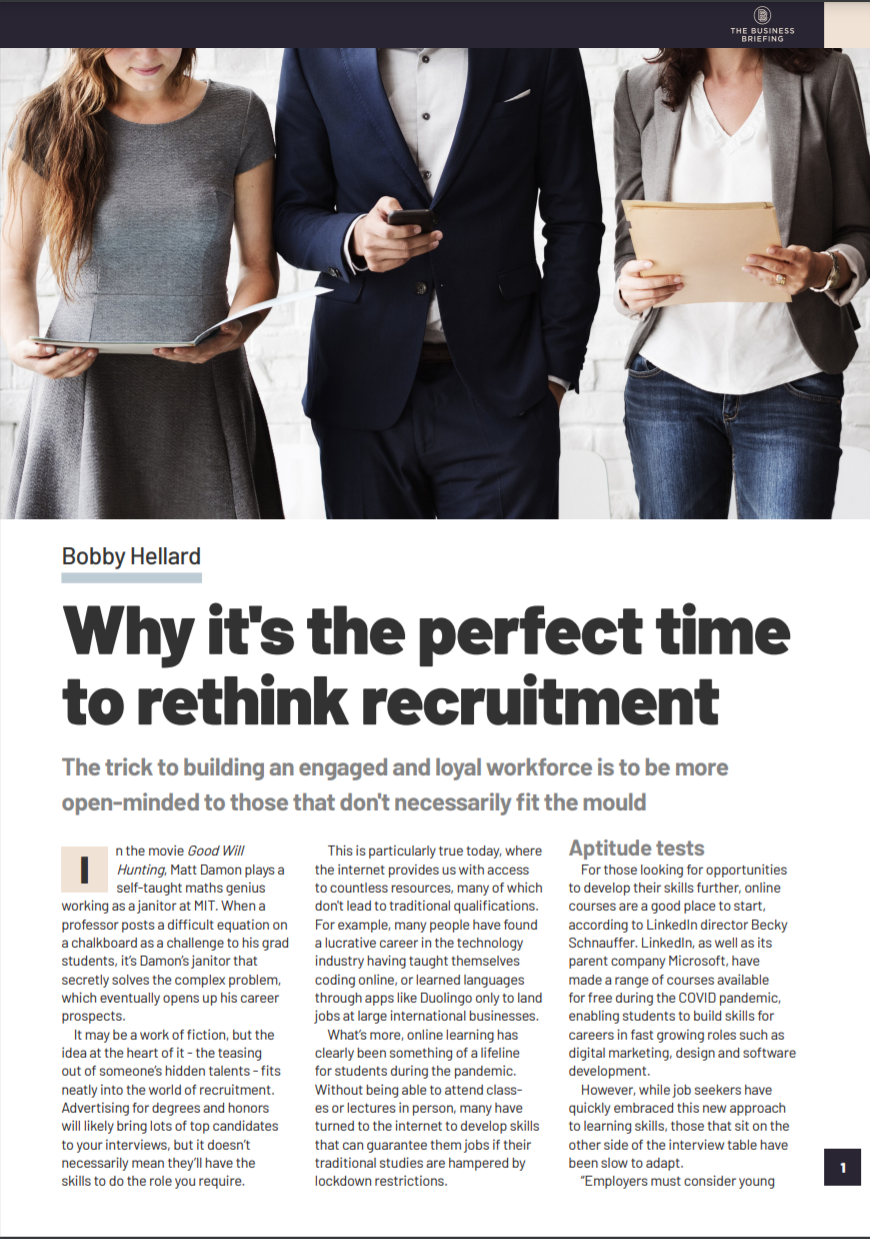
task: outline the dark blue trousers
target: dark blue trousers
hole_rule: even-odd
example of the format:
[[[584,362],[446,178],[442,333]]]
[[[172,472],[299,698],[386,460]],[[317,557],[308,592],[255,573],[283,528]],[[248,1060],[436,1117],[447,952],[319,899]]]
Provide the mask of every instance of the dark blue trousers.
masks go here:
[[[472,401],[451,363],[421,363],[407,403],[397,423],[384,430],[358,430],[311,422],[320,449],[322,480],[328,519],[557,519],[560,442],[558,406],[549,388],[544,398],[518,418],[500,419],[482,412]]]

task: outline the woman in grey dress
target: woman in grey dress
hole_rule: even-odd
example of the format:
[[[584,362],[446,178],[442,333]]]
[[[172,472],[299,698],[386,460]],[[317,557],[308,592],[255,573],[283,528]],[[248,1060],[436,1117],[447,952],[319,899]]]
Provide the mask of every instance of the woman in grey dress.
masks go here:
[[[36,373],[15,450],[7,515],[18,518],[178,518],[243,519],[282,518],[281,498],[267,424],[242,346],[265,316],[261,310],[234,321],[196,349],[156,350],[153,356],[107,355],[88,348],[61,352],[28,339],[39,334],[36,288],[37,261],[45,243],[63,296],[47,335],[60,340],[189,340],[228,314],[226,280],[234,225],[239,243],[240,278],[231,309],[234,313],[276,295],[278,266],[270,238],[274,140],[264,104],[249,90],[191,78],[195,48],[76,49],[59,81],[25,103],[14,126],[9,164],[11,204],[3,231],[1,328],[12,362]]]

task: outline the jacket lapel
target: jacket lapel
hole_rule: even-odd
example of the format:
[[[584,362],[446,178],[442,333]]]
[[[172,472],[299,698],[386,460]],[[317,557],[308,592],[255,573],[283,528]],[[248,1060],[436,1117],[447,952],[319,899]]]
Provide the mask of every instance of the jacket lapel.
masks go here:
[[[468,48],[468,75],[464,101],[453,143],[432,204],[441,200],[473,147],[487,119],[496,94],[507,50],[506,48]]]
[[[429,195],[402,134],[384,90],[379,71],[376,48],[341,48],[340,53],[357,102],[377,132],[389,153],[413,185],[423,203],[429,204]]]
[[[767,61],[763,73],[763,94],[768,126],[772,180],[772,193],[783,246],[788,246],[793,211],[799,158],[802,90],[800,76],[789,72]]]
[[[674,112],[663,101],[661,87],[655,91],[654,108],[656,135],[656,157],[648,200],[653,201],[669,201],[671,176],[682,123],[688,100],[688,92]]]

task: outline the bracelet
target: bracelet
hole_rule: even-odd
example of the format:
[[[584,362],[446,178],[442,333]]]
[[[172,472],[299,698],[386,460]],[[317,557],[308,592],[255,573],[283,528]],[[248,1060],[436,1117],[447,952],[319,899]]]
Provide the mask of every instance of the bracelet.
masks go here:
[[[826,293],[838,284],[840,276],[840,268],[838,255],[835,251],[827,250],[823,252],[828,254],[832,260],[832,265],[831,270],[825,283],[821,288],[815,288],[810,285],[810,291],[817,293]]]

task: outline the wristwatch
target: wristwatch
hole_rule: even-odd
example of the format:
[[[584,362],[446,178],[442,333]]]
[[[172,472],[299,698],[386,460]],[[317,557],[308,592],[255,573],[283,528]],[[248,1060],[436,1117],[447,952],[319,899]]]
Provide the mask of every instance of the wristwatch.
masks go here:
[[[840,267],[838,255],[835,251],[828,250],[823,252],[828,254],[832,260],[832,266],[828,277],[825,283],[821,288],[817,288],[810,286],[810,291],[818,293],[824,293],[828,291],[838,284],[840,276]]]

